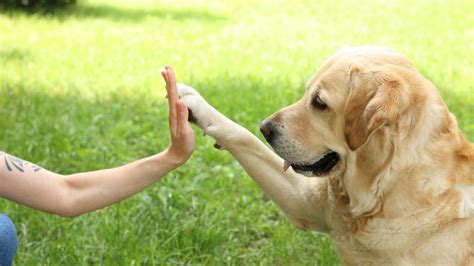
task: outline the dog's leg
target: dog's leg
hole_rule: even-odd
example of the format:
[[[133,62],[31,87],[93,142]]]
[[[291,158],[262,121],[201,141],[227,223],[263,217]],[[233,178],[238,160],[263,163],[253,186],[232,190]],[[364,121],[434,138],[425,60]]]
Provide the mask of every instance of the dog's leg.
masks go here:
[[[325,179],[312,178],[310,179],[296,173],[291,169],[283,172],[283,160],[273,152],[255,136],[247,130],[229,119],[212,107],[201,97],[197,91],[190,87],[182,84],[178,84],[179,95],[190,110],[193,121],[207,134],[216,140],[216,146],[229,151],[239,162],[245,170],[262,189],[286,214],[297,227],[307,230],[328,231],[324,215],[327,202],[327,187]]]

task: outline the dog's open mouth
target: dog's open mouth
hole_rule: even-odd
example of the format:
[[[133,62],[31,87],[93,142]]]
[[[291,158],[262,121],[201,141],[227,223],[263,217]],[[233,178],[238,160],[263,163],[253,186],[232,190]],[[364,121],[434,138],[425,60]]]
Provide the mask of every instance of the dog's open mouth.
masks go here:
[[[285,171],[291,166],[295,172],[301,173],[305,173],[310,172],[317,176],[319,176],[332,170],[339,161],[340,157],[338,153],[331,151],[325,155],[320,159],[314,163],[309,165],[305,165],[297,164],[286,161],[284,163],[283,170]]]

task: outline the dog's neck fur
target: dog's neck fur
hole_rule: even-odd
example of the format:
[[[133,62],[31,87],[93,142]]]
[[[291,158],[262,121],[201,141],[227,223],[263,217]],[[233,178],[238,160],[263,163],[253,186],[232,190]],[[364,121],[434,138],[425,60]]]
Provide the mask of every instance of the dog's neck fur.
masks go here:
[[[446,209],[445,215],[455,218],[462,218],[474,214],[472,197],[474,182],[474,151],[473,146],[469,144],[460,130],[454,117],[448,110],[438,94],[434,94],[438,97],[428,98],[418,104],[418,108],[413,108],[413,113],[403,115],[398,126],[401,128],[398,132],[408,132],[404,135],[398,134],[395,141],[396,154],[390,165],[390,173],[383,178],[391,179],[381,183],[386,186],[381,188],[383,205],[380,215],[386,218],[399,217],[434,208],[439,209],[439,206],[444,204],[459,205],[456,210]],[[463,190],[458,189],[461,184]],[[411,201],[402,200],[407,198]]]

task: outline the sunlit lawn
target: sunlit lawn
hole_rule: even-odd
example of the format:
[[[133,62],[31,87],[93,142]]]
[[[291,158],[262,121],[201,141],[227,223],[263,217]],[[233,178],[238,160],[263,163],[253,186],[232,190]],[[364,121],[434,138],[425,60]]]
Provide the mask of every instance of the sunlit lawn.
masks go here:
[[[175,67],[180,81],[194,86],[219,110],[257,134],[259,122],[277,109],[293,102],[303,94],[305,81],[327,57],[344,45],[378,44],[403,51],[425,75],[438,87],[464,132],[474,141],[474,5],[469,1],[164,1],[111,1],[83,1],[76,7],[51,14],[30,15],[11,11],[0,13],[0,149],[61,173],[69,173],[115,166],[158,152],[168,146],[167,109],[159,68],[168,62]],[[337,264],[338,260],[328,237],[297,230],[259,189],[227,152],[215,151],[196,127],[198,147],[188,164],[165,177],[157,184],[134,197],[108,208],[70,220],[45,214],[1,200],[0,211],[8,214],[16,222],[20,244],[16,261],[18,265],[129,264],[187,263],[222,264]]]

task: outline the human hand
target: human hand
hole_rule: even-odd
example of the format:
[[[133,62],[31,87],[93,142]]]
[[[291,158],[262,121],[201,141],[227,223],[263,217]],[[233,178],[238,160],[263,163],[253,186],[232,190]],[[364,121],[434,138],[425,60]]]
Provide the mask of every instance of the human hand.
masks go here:
[[[187,107],[178,97],[176,81],[176,76],[171,66],[167,65],[164,70],[160,71],[166,83],[167,96],[169,107],[169,125],[172,143],[166,152],[170,157],[171,160],[177,164],[180,165],[187,161],[193,152],[195,147],[195,135],[188,121],[188,116],[189,116]]]

